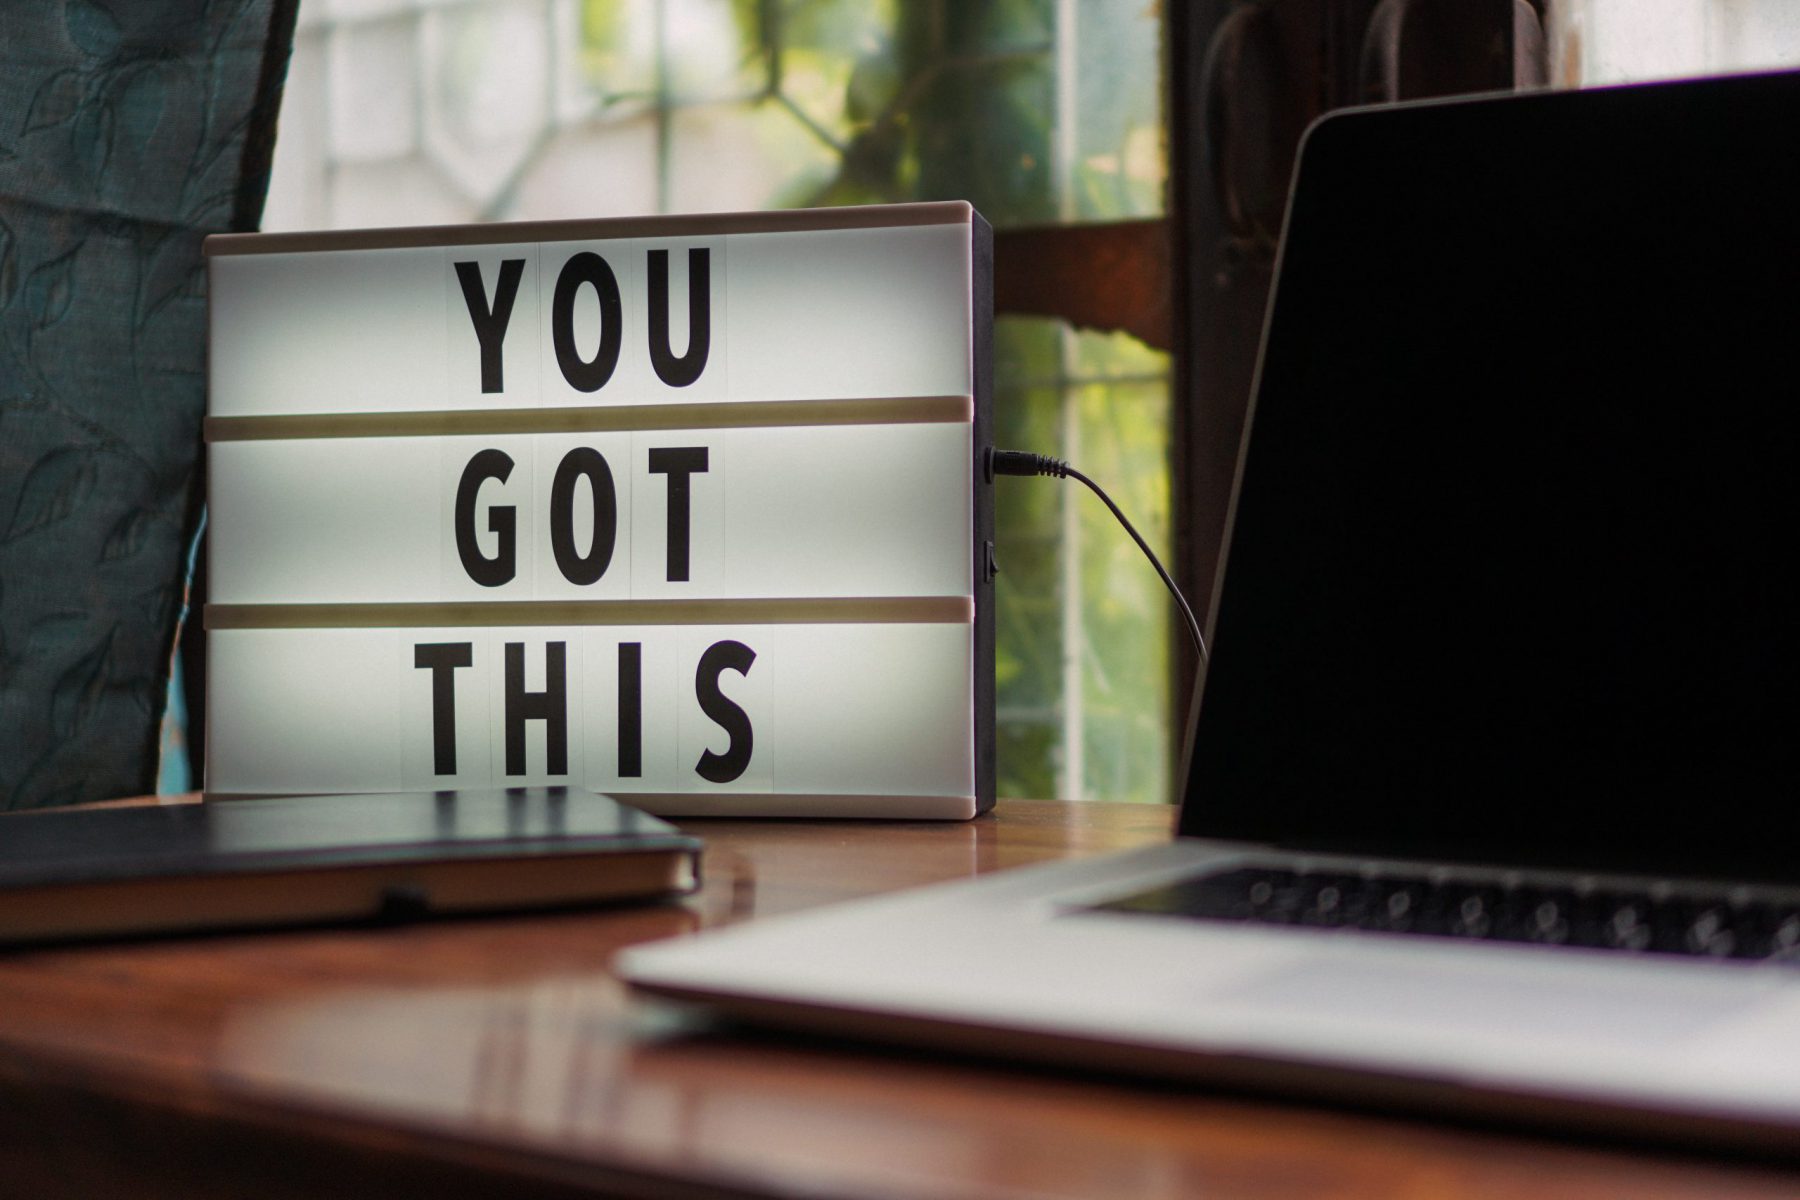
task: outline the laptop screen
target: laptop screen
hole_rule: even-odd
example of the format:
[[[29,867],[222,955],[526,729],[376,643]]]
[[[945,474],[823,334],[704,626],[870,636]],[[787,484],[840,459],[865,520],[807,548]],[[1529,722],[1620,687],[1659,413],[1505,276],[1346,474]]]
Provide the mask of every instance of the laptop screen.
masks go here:
[[[1192,734],[1183,833],[1374,853],[1800,880],[1800,215],[1800,77],[1791,74],[1346,112],[1315,127],[1301,156],[1215,610],[1211,657]]]

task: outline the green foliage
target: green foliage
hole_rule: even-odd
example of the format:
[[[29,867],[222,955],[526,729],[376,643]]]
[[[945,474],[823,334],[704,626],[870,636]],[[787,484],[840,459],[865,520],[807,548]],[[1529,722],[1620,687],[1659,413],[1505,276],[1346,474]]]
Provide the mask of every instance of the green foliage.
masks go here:
[[[612,99],[661,87],[661,106],[730,105],[754,116],[746,125],[779,180],[766,195],[719,195],[715,207],[848,204],[940,199],[968,199],[997,227],[1154,215],[1161,211],[1165,171],[1159,79],[1160,22],[1146,0],[1076,0],[1072,28],[1058,28],[1060,6],[1048,0],[731,0],[719,7],[738,43],[731,94],[631,53],[653,21],[655,0],[582,0],[583,60],[602,95]],[[1155,575],[1101,505],[1073,483],[1010,479],[997,491],[998,755],[1002,795],[1086,795],[1152,801],[1168,798],[1170,750],[1169,651],[1172,609]],[[1126,337],[1079,333],[1051,321],[1006,319],[996,329],[996,441],[1069,458],[1108,489],[1161,554],[1167,551],[1169,516],[1167,359]],[[1066,745],[1065,661],[1078,659],[1083,729],[1079,748]],[[1063,560],[1078,555],[1079,595],[1064,595]],[[1074,642],[1065,635],[1066,604],[1080,605]],[[1076,749],[1084,765],[1079,781],[1067,774]],[[681,50],[664,41],[653,54],[669,58]],[[1059,78],[1059,64],[1073,61],[1074,78]],[[1058,113],[1072,116],[1074,129],[1058,129]]]

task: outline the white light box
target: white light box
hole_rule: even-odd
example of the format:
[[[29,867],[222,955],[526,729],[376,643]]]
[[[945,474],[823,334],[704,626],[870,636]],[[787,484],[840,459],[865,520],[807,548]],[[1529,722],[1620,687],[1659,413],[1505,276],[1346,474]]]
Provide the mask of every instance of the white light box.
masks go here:
[[[210,319],[206,790],[216,796],[559,784],[615,794],[666,815],[971,817],[993,804],[992,505],[980,458],[990,438],[991,232],[969,205],[952,203],[774,213],[208,238]]]

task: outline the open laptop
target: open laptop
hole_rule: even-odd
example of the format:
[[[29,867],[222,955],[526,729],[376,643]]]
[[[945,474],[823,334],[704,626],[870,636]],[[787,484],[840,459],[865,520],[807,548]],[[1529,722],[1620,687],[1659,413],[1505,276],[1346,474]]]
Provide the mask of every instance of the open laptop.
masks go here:
[[[1800,1144],[1800,270],[1800,74],[1417,104],[1339,113],[1313,126],[1300,157],[1210,627],[1211,655],[1189,733],[1179,839],[1141,852],[1010,872],[634,951],[620,965],[637,986],[768,1022],[1235,1083],[1794,1147]]]

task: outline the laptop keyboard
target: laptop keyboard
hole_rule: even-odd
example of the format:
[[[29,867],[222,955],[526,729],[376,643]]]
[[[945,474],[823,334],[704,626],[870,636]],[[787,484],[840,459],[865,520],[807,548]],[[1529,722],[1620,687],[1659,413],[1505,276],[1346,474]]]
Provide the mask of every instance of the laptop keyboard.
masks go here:
[[[1636,892],[1603,888],[1533,886],[1446,880],[1414,876],[1248,867],[1184,880],[1093,907],[1099,911],[1538,944],[1748,960],[1776,960],[1800,964],[1800,902],[1770,904],[1732,895],[1674,894],[1659,888]]]

